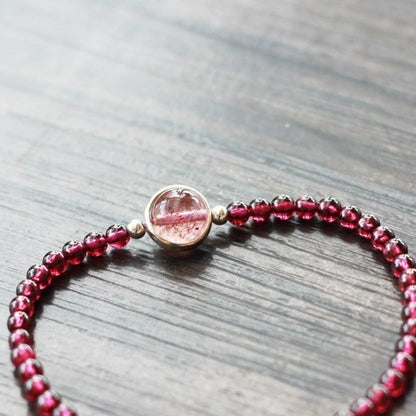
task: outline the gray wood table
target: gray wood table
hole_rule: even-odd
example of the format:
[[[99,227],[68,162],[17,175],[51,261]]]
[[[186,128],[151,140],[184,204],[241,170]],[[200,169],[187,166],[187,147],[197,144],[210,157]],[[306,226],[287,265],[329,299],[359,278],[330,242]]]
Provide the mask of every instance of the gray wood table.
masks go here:
[[[416,251],[416,161],[416,1],[241,0],[135,1],[95,0],[0,0],[0,213],[2,232],[0,267],[0,416],[31,415],[12,375],[5,326],[9,301],[28,267],[68,240],[141,216],[150,195],[170,183],[187,183],[202,191],[212,205],[288,193],[295,197],[307,193],[319,198],[329,194],[377,215]],[[88,263],[56,280],[37,312],[36,348],[54,388],[77,407],[80,415],[165,416],[331,415],[365,392],[387,365],[400,329],[400,297],[380,256],[352,234],[316,224],[298,226],[294,223],[236,230],[228,225],[214,228],[208,241],[190,258],[171,259],[148,238],[130,244],[129,248]],[[394,414],[408,416],[416,414],[416,391],[414,386]]]

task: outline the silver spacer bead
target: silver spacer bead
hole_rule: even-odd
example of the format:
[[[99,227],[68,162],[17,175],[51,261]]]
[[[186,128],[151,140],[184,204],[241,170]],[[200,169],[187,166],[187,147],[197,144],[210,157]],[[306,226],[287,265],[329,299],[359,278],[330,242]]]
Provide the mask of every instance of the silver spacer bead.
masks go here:
[[[137,239],[141,238],[145,235],[146,231],[146,230],[141,220],[137,219],[133,219],[127,226],[127,229],[132,239]]]
[[[228,212],[226,207],[222,206],[217,206],[212,209],[212,220],[214,224],[221,225],[225,224],[227,220]]]

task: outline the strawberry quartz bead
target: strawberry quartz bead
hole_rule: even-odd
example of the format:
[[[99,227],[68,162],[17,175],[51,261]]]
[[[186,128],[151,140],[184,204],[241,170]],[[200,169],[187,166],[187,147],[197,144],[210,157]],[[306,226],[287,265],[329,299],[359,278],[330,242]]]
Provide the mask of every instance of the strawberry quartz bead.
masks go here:
[[[396,369],[404,375],[406,379],[410,379],[414,374],[416,366],[415,359],[406,352],[399,352],[390,360],[390,367]]]
[[[399,397],[403,395],[406,389],[406,379],[403,374],[399,371],[390,367],[380,378],[380,383],[384,385],[390,392],[393,398]]]
[[[320,219],[325,222],[330,223],[337,221],[340,215],[342,208],[340,203],[334,198],[330,197],[326,197],[319,202],[318,206],[318,210],[317,212]]]
[[[377,384],[372,387],[368,389],[366,395],[371,401],[374,405],[375,415],[380,415],[384,414],[390,410],[392,406],[393,402],[392,396],[390,392],[383,384]]]
[[[60,405],[61,401],[61,396],[57,393],[51,390],[47,390],[37,398],[36,405],[36,414],[39,416],[51,416],[53,411]]]
[[[395,258],[391,265],[393,275],[397,278],[401,278],[400,277],[404,271],[410,268],[416,268],[416,261],[411,257],[407,254],[402,254]]]
[[[106,236],[108,244],[113,248],[120,249],[127,245],[130,240],[130,235],[125,225],[116,224],[109,227],[106,232]]]
[[[37,284],[37,283],[32,280],[26,279],[19,283],[16,289],[16,295],[21,295],[25,296],[31,300],[33,302],[37,301],[39,299],[40,295],[40,290]]]
[[[407,353],[411,356],[416,359],[416,337],[409,335],[404,335],[402,339],[399,340],[396,346],[396,350],[399,352],[405,352]]]
[[[286,195],[279,195],[272,200],[271,205],[272,214],[278,219],[284,221],[289,220],[292,216],[294,212],[295,208],[295,204],[293,200],[290,196]]]
[[[61,251],[49,251],[44,257],[42,263],[48,268],[51,275],[55,277],[63,274],[67,270],[68,264],[63,255]]]
[[[23,394],[27,401],[33,402],[43,393],[50,388],[50,384],[48,380],[42,375],[35,375],[23,384]]]
[[[353,206],[348,206],[343,208],[340,214],[339,220],[340,226],[346,229],[355,229],[358,227],[358,223],[361,217],[361,212],[357,207]]]
[[[413,318],[408,320],[403,323],[401,331],[403,335],[410,335],[416,337],[416,319]]]
[[[253,222],[258,223],[262,223],[266,222],[269,218],[271,214],[271,206],[269,202],[264,199],[260,198],[257,198],[250,202],[249,207],[250,217]]]
[[[383,249],[383,255],[388,262],[393,262],[399,255],[406,254],[408,250],[407,245],[399,239],[395,238],[390,239],[392,240],[387,241]]]
[[[301,197],[296,200],[295,205],[295,212],[299,219],[304,220],[312,220],[317,212],[318,205],[315,199],[310,196],[306,195]]]
[[[16,373],[18,380],[23,383],[31,378],[36,375],[43,375],[44,369],[43,371],[43,367],[39,361],[34,358],[30,358],[28,359],[18,366]]]
[[[43,290],[47,288],[51,284],[53,277],[46,266],[42,264],[43,265],[34,265],[27,270],[26,278],[35,282],[40,290]]]
[[[404,292],[411,286],[416,286],[416,268],[412,268],[404,271],[401,276],[399,282],[399,286],[401,291]]]
[[[86,255],[86,250],[83,243],[76,240],[71,240],[64,244],[62,249],[62,253],[66,261],[69,265],[73,265],[75,266],[81,264],[84,259]]]
[[[31,346],[33,345],[33,339],[30,333],[25,329],[17,329],[12,332],[9,337],[9,345],[11,349],[16,348],[18,345],[23,344],[27,344]]]
[[[368,398],[361,398],[352,403],[350,409],[354,416],[375,416],[375,411],[373,402]]]
[[[33,316],[35,310],[34,305],[30,300],[30,299],[25,296],[21,295],[19,295],[12,300],[9,305],[9,309],[11,314],[18,311],[25,312],[29,317],[29,318]]]
[[[103,255],[107,249],[108,245],[106,237],[101,233],[90,233],[85,236],[84,241],[84,245],[88,254],[94,257],[99,257]]]
[[[378,251],[382,251],[386,243],[391,239],[395,237],[394,233],[388,228],[384,226],[378,226],[374,231],[372,236],[371,243],[374,249]]]
[[[380,226],[380,221],[378,218],[371,214],[365,214],[359,219],[357,229],[360,236],[366,239],[371,239],[373,233],[376,228]]]
[[[250,214],[250,213],[249,209],[247,205],[241,202],[233,202],[228,205],[227,208],[228,215],[228,219],[230,223],[236,226],[242,226],[248,221]]]
[[[414,286],[410,286],[406,287],[406,289],[403,293],[403,305],[406,306],[410,303],[415,302],[416,302],[416,285],[412,285]]]
[[[36,354],[35,352],[30,345],[24,344],[20,344],[18,347],[14,348],[11,352],[11,360],[14,366],[17,367],[21,365],[22,363],[28,359],[32,358],[36,358]]]
[[[16,311],[8,318],[7,325],[10,332],[11,332],[18,329],[28,329],[30,326],[31,322],[29,316],[24,312],[20,311]]]

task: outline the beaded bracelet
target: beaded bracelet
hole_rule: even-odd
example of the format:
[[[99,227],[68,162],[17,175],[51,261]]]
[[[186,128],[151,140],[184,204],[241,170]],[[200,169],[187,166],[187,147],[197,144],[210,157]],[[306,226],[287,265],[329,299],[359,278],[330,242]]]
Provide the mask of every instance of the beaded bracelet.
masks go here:
[[[141,238],[147,233],[160,245],[171,250],[188,250],[194,248],[207,237],[212,223],[222,225],[228,221],[235,226],[243,226],[249,219],[255,223],[264,223],[272,216],[279,221],[287,221],[295,215],[301,221],[309,221],[316,217],[326,223],[337,223],[344,229],[357,230],[359,236],[370,241],[373,248],[382,253],[387,262],[391,263],[392,272],[402,294],[404,322],[401,329],[401,337],[396,345],[396,352],[385,371],[375,385],[369,388],[363,396],[351,404],[347,412],[337,412],[335,416],[375,416],[384,414],[392,408],[395,400],[403,396],[416,368],[416,261],[407,254],[408,250],[406,244],[399,240],[389,228],[380,225],[380,221],[371,214],[362,215],[359,209],[354,206],[343,207],[335,198],[327,197],[318,202],[310,196],[302,196],[295,201],[287,195],[280,195],[269,202],[263,199],[255,199],[248,205],[241,202],[231,202],[228,207],[218,206],[211,210],[205,198],[193,188],[181,185],[174,185],[163,189],[153,196],[146,208],[144,221],[134,220],[127,225],[111,225],[105,233],[89,233],[82,242],[68,241],[60,251],[50,251],[44,256],[42,264],[33,266],[29,269],[25,280],[18,284],[15,297],[10,304],[10,316],[8,320],[10,335],[11,360],[15,368],[15,375],[21,383],[24,397],[32,404],[37,416],[77,416],[76,410],[61,400],[61,396],[52,390],[33,348],[33,340],[30,330],[36,303],[55,278],[63,274],[69,266],[76,266],[83,262],[87,254],[93,257],[102,256],[109,246],[119,249],[127,245],[131,238]]]

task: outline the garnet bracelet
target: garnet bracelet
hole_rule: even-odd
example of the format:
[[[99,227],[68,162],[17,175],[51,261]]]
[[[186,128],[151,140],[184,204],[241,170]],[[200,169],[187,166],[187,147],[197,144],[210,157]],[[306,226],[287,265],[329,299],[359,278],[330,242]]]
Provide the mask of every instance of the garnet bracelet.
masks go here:
[[[222,225],[228,221],[235,226],[243,226],[249,219],[255,223],[264,223],[272,216],[278,221],[286,221],[295,216],[301,221],[310,221],[316,217],[326,223],[338,223],[343,229],[356,230],[361,237],[370,241],[373,248],[382,253],[386,261],[390,263],[393,276],[401,292],[403,306],[401,336],[396,345],[396,351],[378,382],[367,390],[365,394],[351,405],[348,411],[335,413],[339,416],[375,416],[384,414],[392,409],[395,400],[403,396],[416,368],[416,261],[407,254],[407,247],[389,228],[382,226],[377,218],[370,214],[362,215],[360,210],[354,206],[343,207],[335,198],[327,197],[318,202],[310,196],[303,196],[294,201],[290,196],[280,195],[269,202],[263,199],[255,199],[248,205],[241,202],[233,202],[226,207],[218,206],[211,210],[205,198],[196,190],[188,186],[174,185],[163,189],[154,195],[145,210],[145,220],[132,220],[128,226],[112,225],[103,233],[90,233],[81,241],[68,241],[60,251],[50,251],[44,257],[41,264],[32,266],[27,272],[26,279],[18,284],[15,297],[10,304],[10,316],[8,320],[10,335],[11,360],[15,368],[15,374],[22,385],[23,395],[32,406],[35,413],[41,416],[77,416],[73,407],[63,402],[60,395],[53,391],[33,348],[33,339],[30,331],[36,303],[47,288],[71,266],[80,265],[87,255],[95,257],[102,256],[109,246],[119,249],[127,245],[131,238],[141,238],[147,233],[160,245],[171,250],[189,250],[197,246],[207,237],[212,223]]]

